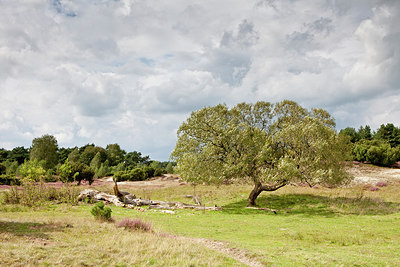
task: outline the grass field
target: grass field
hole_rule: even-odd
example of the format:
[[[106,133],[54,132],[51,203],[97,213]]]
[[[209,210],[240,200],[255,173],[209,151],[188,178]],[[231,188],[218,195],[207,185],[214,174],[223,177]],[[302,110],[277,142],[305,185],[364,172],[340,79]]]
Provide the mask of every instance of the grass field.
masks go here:
[[[29,208],[17,205],[1,205],[0,210],[0,265],[24,266],[28,265],[123,266],[143,265],[166,266],[241,266],[242,264],[223,251],[210,248],[193,240],[200,238],[221,241],[233,251],[239,251],[255,261],[267,266],[396,266],[400,264],[400,182],[394,181],[376,191],[369,191],[365,185],[339,189],[311,188],[288,186],[273,193],[262,193],[258,200],[258,206],[276,210],[276,214],[270,211],[246,209],[246,199],[251,187],[242,185],[216,186],[196,186],[196,193],[205,205],[222,205],[222,211],[209,211],[177,210],[175,214],[167,214],[152,210],[143,211],[112,207],[112,217],[116,223],[124,218],[139,218],[153,225],[154,232],[135,232],[116,227],[114,223],[96,221],[90,213],[92,205],[82,204],[75,206],[64,204],[47,204],[37,208]],[[159,200],[190,201],[182,196],[193,193],[193,187],[186,185],[173,187],[147,189],[119,188],[143,196]],[[178,238],[177,236],[191,237],[186,239]]]

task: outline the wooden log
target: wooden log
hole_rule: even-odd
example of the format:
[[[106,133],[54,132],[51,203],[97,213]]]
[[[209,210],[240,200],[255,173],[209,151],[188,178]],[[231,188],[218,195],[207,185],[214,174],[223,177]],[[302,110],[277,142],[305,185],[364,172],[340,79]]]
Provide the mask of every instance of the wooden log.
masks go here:
[[[201,203],[197,197],[193,195],[185,195],[186,198],[191,198],[195,201],[196,205],[201,205]]]
[[[109,203],[112,203],[117,206],[138,209],[142,209],[137,206],[149,206],[149,209],[171,210],[178,209],[185,209],[208,210],[221,210],[221,207],[214,206],[212,207],[202,207],[198,205],[194,205],[180,202],[168,202],[153,200],[147,200],[138,198],[134,195],[129,194],[124,194],[119,191],[122,196],[122,202],[119,196],[111,195],[91,189],[86,189],[82,191],[78,197],[78,200],[81,201],[87,198],[91,199],[96,202],[101,201],[105,201]]]

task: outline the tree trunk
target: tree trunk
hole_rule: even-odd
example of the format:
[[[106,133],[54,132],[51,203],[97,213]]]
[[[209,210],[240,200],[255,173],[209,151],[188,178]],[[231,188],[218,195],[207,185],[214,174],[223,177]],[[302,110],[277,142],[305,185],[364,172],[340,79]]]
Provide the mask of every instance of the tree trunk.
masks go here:
[[[284,186],[287,184],[287,181],[281,181],[281,182],[271,185],[262,185],[261,182],[257,182],[256,181],[255,186],[251,192],[248,199],[248,205],[249,207],[253,207],[256,206],[255,199],[256,201],[256,199],[262,191],[275,191]]]
[[[251,192],[248,199],[248,206],[256,206],[255,199],[256,201],[256,199],[262,191],[261,188],[262,188],[262,184],[260,182],[256,182],[258,183],[255,183],[255,186]]]

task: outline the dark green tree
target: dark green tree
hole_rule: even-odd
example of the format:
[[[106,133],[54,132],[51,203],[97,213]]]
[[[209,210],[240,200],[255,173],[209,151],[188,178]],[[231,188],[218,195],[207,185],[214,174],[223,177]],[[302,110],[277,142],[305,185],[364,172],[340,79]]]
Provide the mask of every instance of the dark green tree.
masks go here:
[[[29,153],[30,155],[29,149],[22,146],[23,147],[16,147],[11,150],[8,154],[8,158],[7,159],[11,162],[17,161],[19,165],[23,163],[27,160],[29,160]]]
[[[107,158],[110,164],[110,166],[115,166],[124,161],[124,160],[126,153],[124,150],[122,150],[118,144],[109,144],[108,146],[107,144],[106,150]]]
[[[43,167],[47,170],[53,168],[57,165],[58,161],[58,145],[57,141],[55,137],[51,135],[44,135],[41,137],[35,138],[32,142],[32,146],[30,152],[30,159],[33,160],[35,159],[40,162],[40,161],[44,161]]]
[[[0,162],[6,161],[8,157],[9,151],[3,148],[0,148]]]
[[[70,163],[75,162],[77,163],[80,162],[80,155],[79,150],[77,147],[75,148],[69,153],[68,158],[68,159]]]
[[[73,148],[63,148],[63,147],[58,149],[58,155],[59,163],[63,164],[68,158],[69,154],[77,147]]]
[[[149,162],[150,159],[149,156],[142,156],[142,153],[140,152],[134,151],[126,154],[124,161],[126,166],[141,164],[145,164]]]
[[[400,144],[400,129],[395,126],[391,123],[385,124],[387,125],[382,124],[376,133],[375,138],[378,139],[386,141],[393,147],[399,146]]]
[[[373,136],[371,130],[370,126],[368,125],[364,126],[366,127],[360,126],[360,127],[358,131],[358,134],[359,140],[371,140]]]
[[[360,140],[360,138],[359,133],[354,129],[356,128],[348,127],[346,128],[341,130],[340,133],[341,134],[343,134],[349,136],[351,142],[354,143]]]

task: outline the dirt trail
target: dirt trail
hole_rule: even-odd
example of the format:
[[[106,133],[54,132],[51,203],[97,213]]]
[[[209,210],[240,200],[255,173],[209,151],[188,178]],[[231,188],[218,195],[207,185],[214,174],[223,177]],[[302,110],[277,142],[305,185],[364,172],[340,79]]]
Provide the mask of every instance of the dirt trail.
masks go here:
[[[176,238],[178,239],[187,241],[201,244],[209,248],[220,252],[226,255],[227,256],[232,258],[239,262],[248,266],[255,267],[259,267],[266,266],[254,259],[247,256],[245,251],[235,248],[229,247],[225,242],[212,240],[203,238],[196,238],[180,236],[169,236],[172,238]]]

